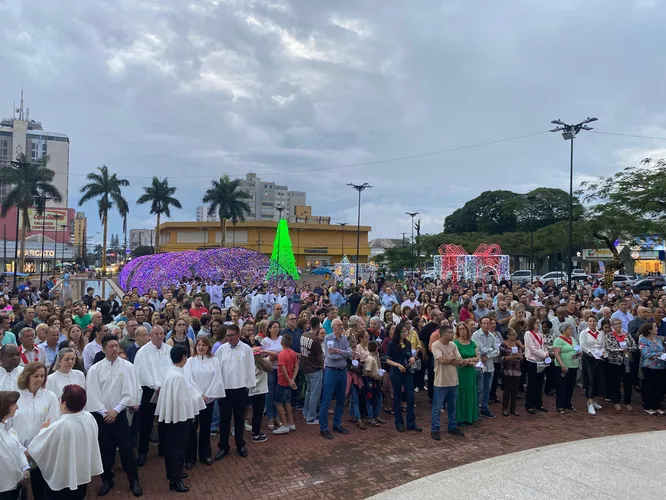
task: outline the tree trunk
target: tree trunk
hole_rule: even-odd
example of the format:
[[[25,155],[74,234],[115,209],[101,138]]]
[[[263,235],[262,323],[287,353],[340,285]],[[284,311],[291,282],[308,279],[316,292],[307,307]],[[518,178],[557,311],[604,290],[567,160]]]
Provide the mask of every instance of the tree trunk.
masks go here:
[[[27,228],[29,220],[28,215],[28,211],[27,207],[21,210],[22,224],[21,232],[20,237],[20,255],[21,255],[19,267],[19,272],[25,272],[25,263],[26,257],[25,252],[25,248],[27,233]]]
[[[102,260],[101,258],[102,266],[101,264],[102,270],[102,274],[106,276],[106,265],[107,261],[106,257],[107,239],[107,214],[105,213],[102,218],[103,228],[103,233],[102,256]]]
[[[622,268],[623,264],[620,257],[614,242],[616,238],[611,239],[595,232],[593,236],[603,241],[611,252],[613,256],[613,260],[604,266],[604,273],[602,281],[605,288],[607,290],[612,287],[612,282],[614,277],[614,273]]]
[[[157,223],[155,236],[154,247],[154,254],[160,253],[159,252],[159,244],[160,238],[159,240],[160,234],[160,213],[158,213],[157,216]]]
[[[220,247],[223,248],[226,246],[226,222],[227,222],[226,218],[220,218],[221,232],[221,238]]]
[[[122,259],[123,265],[126,261],[127,251],[127,224],[126,219],[125,217],[124,224],[124,242],[123,255]]]

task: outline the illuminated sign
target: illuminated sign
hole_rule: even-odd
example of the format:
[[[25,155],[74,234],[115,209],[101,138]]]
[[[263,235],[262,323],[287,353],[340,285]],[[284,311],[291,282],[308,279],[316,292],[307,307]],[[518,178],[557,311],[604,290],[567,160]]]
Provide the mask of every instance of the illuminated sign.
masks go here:
[[[25,256],[28,257],[32,257],[41,258],[42,256],[42,251],[40,250],[26,250],[25,252]],[[47,258],[52,258],[56,255],[55,254],[54,250],[44,250],[43,255]],[[20,250],[19,253],[20,255]]]

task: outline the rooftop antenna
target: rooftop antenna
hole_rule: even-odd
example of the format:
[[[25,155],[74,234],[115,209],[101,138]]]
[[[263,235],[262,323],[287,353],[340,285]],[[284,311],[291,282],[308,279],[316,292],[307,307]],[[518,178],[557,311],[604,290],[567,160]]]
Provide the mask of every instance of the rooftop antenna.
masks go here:
[[[13,101],[12,115],[12,119],[15,119],[16,117],[16,109],[15,98]]]
[[[24,106],[24,96],[23,87],[22,85],[21,91],[20,106],[17,110],[19,114],[18,119],[20,120],[24,120],[24,112],[23,114]]]

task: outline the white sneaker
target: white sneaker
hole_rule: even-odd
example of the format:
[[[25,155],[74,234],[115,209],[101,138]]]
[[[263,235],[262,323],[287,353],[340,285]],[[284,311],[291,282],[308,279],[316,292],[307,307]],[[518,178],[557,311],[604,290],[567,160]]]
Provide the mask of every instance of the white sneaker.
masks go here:
[[[319,420],[317,419],[311,420],[313,421],[306,420],[306,424],[309,425],[319,425]]]
[[[655,411],[657,412],[656,413],[660,415],[664,415],[665,412],[663,410],[659,409]]]
[[[289,431],[296,431],[296,426],[297,425],[293,424],[289,426]]]
[[[290,429],[289,426],[286,426],[284,425],[272,431],[273,434],[284,434],[289,433]]]
[[[643,410],[647,413],[651,415],[655,415],[655,411],[654,410],[650,410],[646,409],[647,410]]]
[[[245,420],[244,427],[246,431],[252,431],[252,426],[246,421]]]
[[[417,386],[414,390],[415,393],[418,393],[419,392],[419,388]]]
[[[593,405],[596,410],[599,410],[603,408],[602,406],[595,402],[594,401]]]
[[[588,407],[588,414],[592,415],[596,415],[596,413],[595,408],[593,404],[589,404]]]

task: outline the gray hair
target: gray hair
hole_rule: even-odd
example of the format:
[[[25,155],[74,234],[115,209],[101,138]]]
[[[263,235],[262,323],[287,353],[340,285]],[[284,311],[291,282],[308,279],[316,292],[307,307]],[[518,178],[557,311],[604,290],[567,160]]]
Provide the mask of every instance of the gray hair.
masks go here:
[[[381,320],[378,317],[374,316],[370,318],[369,323],[371,325],[376,323],[381,324]],[[351,322],[351,317],[350,320]]]
[[[348,324],[349,328],[352,329],[356,327],[363,320],[360,316],[356,315],[352,315],[349,319]]]
[[[36,335],[36,333],[34,329],[30,327],[25,327],[21,329],[19,333],[19,339],[21,339],[24,335],[26,332],[31,331]]]
[[[565,332],[567,328],[572,328],[572,326],[570,323],[566,322],[565,322],[561,324],[560,323],[559,329],[560,333],[564,333]]]

